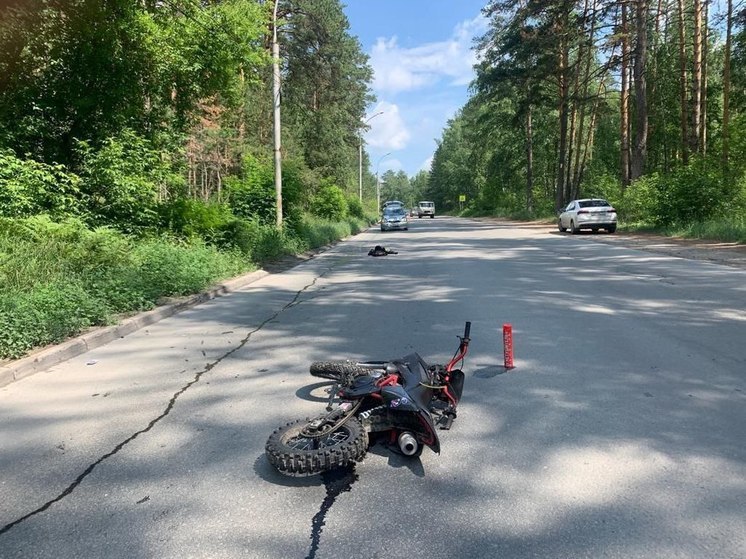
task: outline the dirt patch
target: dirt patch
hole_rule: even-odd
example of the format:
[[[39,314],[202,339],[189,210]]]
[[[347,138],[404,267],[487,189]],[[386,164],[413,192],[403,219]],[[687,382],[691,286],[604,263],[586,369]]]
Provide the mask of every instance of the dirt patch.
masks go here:
[[[746,245],[742,244],[699,239],[691,239],[679,237],[669,237],[648,233],[629,233],[618,231],[613,234],[587,232],[583,231],[577,237],[599,242],[627,247],[682,258],[707,261],[742,269],[746,269]],[[472,218],[478,220],[540,231],[545,230],[547,234],[568,235],[570,233],[560,233],[554,223],[538,222],[518,222],[496,218]]]

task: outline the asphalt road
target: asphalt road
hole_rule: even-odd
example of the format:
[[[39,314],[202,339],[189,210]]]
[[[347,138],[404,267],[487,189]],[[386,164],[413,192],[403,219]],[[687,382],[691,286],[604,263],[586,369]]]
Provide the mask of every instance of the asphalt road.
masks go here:
[[[165,320],[53,368],[0,389],[0,558],[13,558],[592,558],[746,558],[746,271],[600,243],[592,235],[570,236],[533,229],[440,217],[414,221],[409,232],[361,234],[300,265]],[[323,386],[307,372],[311,360],[399,357],[416,349],[430,362],[446,362],[467,319],[473,324],[464,395],[452,431],[442,432],[440,456],[426,450],[421,459],[406,460],[377,446],[353,470],[303,480],[277,475],[264,458],[264,443],[274,426],[322,411]],[[517,368],[507,373],[502,367],[502,323],[513,324]],[[379,243],[399,254],[368,258],[367,250]]]

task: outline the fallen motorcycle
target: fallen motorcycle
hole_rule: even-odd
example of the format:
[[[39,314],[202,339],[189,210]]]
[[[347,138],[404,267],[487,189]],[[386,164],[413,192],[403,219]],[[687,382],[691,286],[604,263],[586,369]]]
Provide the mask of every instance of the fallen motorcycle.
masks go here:
[[[456,409],[463,391],[464,373],[456,365],[462,364],[468,351],[471,322],[466,322],[463,338],[459,335],[459,347],[451,360],[445,365],[429,365],[416,353],[389,361],[357,362],[348,361],[326,362],[314,362],[310,368],[311,375],[334,381],[325,415],[293,421],[275,430],[268,439],[265,450],[269,462],[281,473],[292,476],[310,476],[362,460],[367,452],[371,436],[382,436],[396,450],[406,456],[419,456],[426,445],[439,454],[440,444],[436,427],[449,430],[456,416]]]

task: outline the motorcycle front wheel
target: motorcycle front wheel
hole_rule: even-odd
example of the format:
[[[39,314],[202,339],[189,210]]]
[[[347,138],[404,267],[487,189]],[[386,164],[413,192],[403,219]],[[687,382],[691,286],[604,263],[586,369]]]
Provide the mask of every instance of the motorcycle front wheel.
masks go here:
[[[319,437],[309,437],[301,433],[311,420],[307,419],[293,421],[274,431],[266,443],[265,452],[270,463],[281,473],[291,476],[310,476],[363,459],[368,447],[368,434],[358,419],[352,417],[330,434]]]

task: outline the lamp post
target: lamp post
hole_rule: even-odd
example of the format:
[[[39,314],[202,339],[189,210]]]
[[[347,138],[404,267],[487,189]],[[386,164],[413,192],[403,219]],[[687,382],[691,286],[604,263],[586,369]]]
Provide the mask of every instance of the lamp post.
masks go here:
[[[282,200],[282,181],[281,158],[281,107],[280,90],[281,86],[280,81],[280,63],[279,48],[277,28],[277,16],[279,0],[275,0],[273,12],[272,58],[273,60],[273,126],[274,148],[274,171],[276,218],[276,227],[281,227],[283,223]]]
[[[381,161],[391,154],[391,152],[389,152],[380,157],[377,164],[376,169],[376,181],[377,203],[377,211],[380,211],[380,191],[379,170]]]
[[[363,143],[362,134],[362,130],[359,137],[359,199],[362,204],[362,147]],[[363,122],[363,126],[367,125],[368,122],[374,118],[382,114],[385,111],[380,111],[367,119]]]

